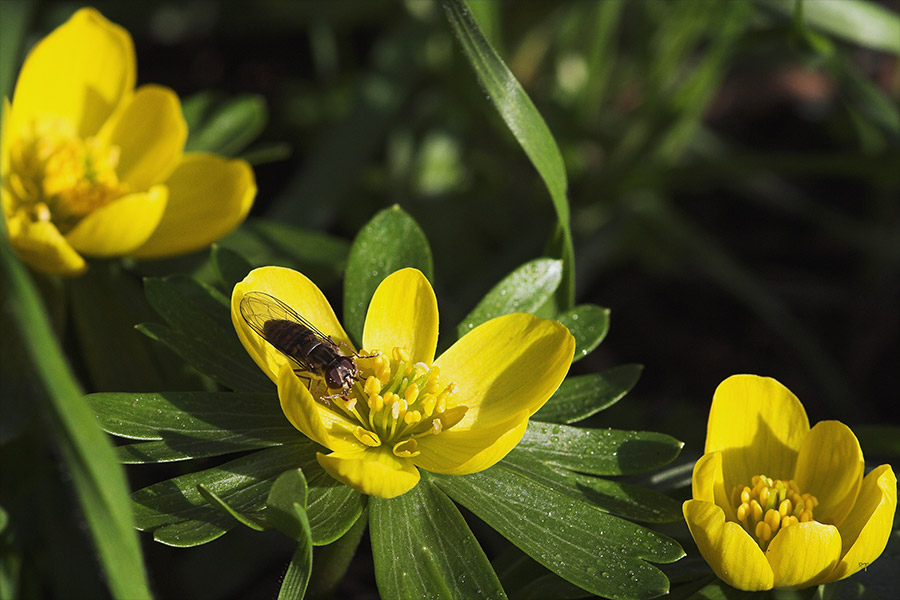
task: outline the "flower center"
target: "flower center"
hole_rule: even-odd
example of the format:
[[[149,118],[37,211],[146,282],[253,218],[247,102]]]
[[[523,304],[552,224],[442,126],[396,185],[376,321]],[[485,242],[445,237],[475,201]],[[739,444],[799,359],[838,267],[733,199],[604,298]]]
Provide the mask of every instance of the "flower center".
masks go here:
[[[108,146],[95,137],[79,138],[70,123],[61,119],[46,119],[35,123],[10,144],[9,174],[4,176],[3,185],[11,197],[10,212],[27,211],[32,220],[52,221],[62,233],[68,232],[86,215],[127,193],[127,186],[118,180],[116,173],[120,154],[118,146]]]
[[[412,363],[408,349],[396,346],[389,355],[376,351],[361,351],[357,363],[360,379],[346,396],[323,396],[320,401],[334,404],[358,424],[352,432],[358,441],[370,447],[388,446],[397,457],[412,457],[419,454],[417,440],[427,435],[437,435],[458,424],[469,408],[460,405],[448,407],[448,400],[457,390],[456,384],[442,385],[439,368],[421,363]]]
[[[752,487],[736,485],[732,493],[732,504],[736,507],[738,520],[746,531],[757,541],[761,549],[765,551],[769,543],[779,530],[801,522],[813,521],[813,510],[820,502],[810,493],[801,493],[796,483],[792,480],[785,481],[772,479],[763,475],[758,475],[751,478]]]

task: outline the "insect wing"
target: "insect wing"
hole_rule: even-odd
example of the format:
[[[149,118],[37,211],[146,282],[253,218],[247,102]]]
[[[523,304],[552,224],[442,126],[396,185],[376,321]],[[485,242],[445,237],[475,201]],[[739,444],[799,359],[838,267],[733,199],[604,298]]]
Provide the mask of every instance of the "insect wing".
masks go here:
[[[240,307],[241,313],[246,322],[261,336],[265,337],[263,333],[265,323],[271,320],[285,320],[297,323],[308,329],[324,341],[330,341],[329,337],[325,335],[310,322],[281,300],[263,292],[247,292],[242,299]]]
[[[332,341],[306,319],[285,303],[277,298],[266,293],[253,291],[245,294],[241,301],[240,307],[241,315],[250,327],[262,338],[271,343],[265,333],[265,324],[272,320],[280,320],[294,322],[310,331],[324,342],[333,345]],[[310,365],[298,357],[285,354],[300,370],[312,372]]]

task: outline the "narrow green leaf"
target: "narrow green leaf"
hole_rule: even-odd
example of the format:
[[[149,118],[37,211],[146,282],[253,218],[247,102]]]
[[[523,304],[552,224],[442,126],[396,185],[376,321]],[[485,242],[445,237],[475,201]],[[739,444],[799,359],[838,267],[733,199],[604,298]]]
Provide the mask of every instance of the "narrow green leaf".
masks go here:
[[[509,595],[517,600],[570,600],[586,598],[588,593],[550,571],[514,546],[508,544],[493,561],[493,563],[501,582]]]
[[[585,429],[563,425],[531,421],[522,439],[513,451],[526,453],[539,460],[574,471],[596,475],[626,475],[650,471],[665,465],[678,456],[684,443],[663,433],[615,430],[611,429]]]
[[[215,106],[223,100],[224,96],[221,92],[209,90],[205,90],[193,94],[183,99],[181,103],[183,115],[187,124],[189,133],[192,131],[199,131],[205,121]]]
[[[197,486],[203,484],[235,510],[252,518],[263,520],[265,498],[277,476],[286,470],[300,466],[305,469],[316,467],[315,456],[316,447],[308,442],[297,442],[293,444],[262,450],[214,468],[184,475],[143,488],[133,494],[133,510],[137,528],[144,531],[152,531],[156,540],[164,544],[181,547],[196,546],[216,539],[232,528],[235,522],[232,518],[207,502],[200,493]]]
[[[66,282],[81,357],[89,373],[93,388],[100,391],[130,390],[147,391],[158,389],[171,379],[161,370],[159,356],[153,352],[167,352],[135,331],[135,325],[152,317],[153,313],[142,295],[139,283],[132,275],[123,271],[120,264],[111,262],[96,262],[84,276]]]
[[[268,113],[265,101],[260,95],[243,95],[217,103],[209,97],[203,97],[197,106],[190,106],[186,115],[193,122],[185,146],[186,152],[212,152],[228,156],[234,156],[249,145],[262,132],[268,120]]]
[[[502,462],[485,471],[465,476],[433,476],[439,487],[534,559],[565,579],[594,594],[618,600],[653,598],[669,591],[668,580],[661,571],[647,562],[673,562],[685,554],[673,539],[600,511],[587,503],[574,501],[569,496],[548,488],[506,468]]]
[[[16,75],[19,69],[19,63],[28,26],[37,3],[33,1],[21,1],[17,2],[6,2],[0,3],[0,56],[0,98],[11,98]]]
[[[606,336],[609,328],[609,321],[610,309],[595,305],[589,304],[577,306],[557,316],[558,320],[569,329],[576,341],[576,346],[573,363],[586,356],[595,349]]]
[[[566,379],[548,401],[531,419],[539,421],[569,424],[585,419],[613,405],[626,395],[638,381],[643,369],[643,365],[633,364],[626,364],[609,369],[601,373],[570,377]]]
[[[900,55],[900,15],[886,7],[874,2],[863,0],[856,0],[852,2],[829,2],[807,1],[803,2],[803,19],[807,25],[861,46]],[[760,6],[790,18],[795,14],[797,0],[755,0]]]
[[[565,309],[573,306],[574,294],[574,253],[570,225],[570,214],[567,196],[567,180],[564,162],[552,134],[525,91],[484,36],[462,0],[442,0],[446,15],[465,55],[470,62],[478,79],[505,122],[537,170],[549,191],[558,218],[556,234],[560,251],[559,256],[564,262],[563,280],[558,293],[561,307]]]
[[[200,483],[197,487],[198,491],[203,498],[213,506],[218,508],[236,520],[237,522],[257,531],[262,531],[266,528],[263,525],[251,518],[241,514],[233,508],[204,484]]]
[[[266,505],[266,516],[269,523],[274,527],[295,541],[301,542],[304,536],[309,536],[309,524],[306,518],[306,509],[308,494],[308,488],[306,479],[301,469],[292,469],[281,474],[275,481],[268,495]],[[298,512],[295,506],[301,509],[302,518],[298,517]]]
[[[313,544],[317,546],[328,545],[345,535],[359,519],[366,504],[366,496],[337,481],[323,471],[317,463],[312,467],[303,467],[309,475],[308,481],[310,491],[307,507],[307,513],[310,523]]]
[[[427,478],[423,477],[419,484],[409,492],[393,499],[371,497],[369,503],[371,537],[376,579],[381,596],[386,599],[427,598],[437,597],[446,598],[507,598],[486,556],[457,508],[450,499]]]
[[[682,520],[681,503],[658,492],[638,486],[618,481],[613,481],[579,473],[543,461],[541,457],[530,453],[512,451],[503,460],[504,467],[523,475],[538,483],[568,496],[577,501],[586,502],[606,512],[629,519],[652,523],[662,523]]]
[[[359,546],[368,524],[367,512],[363,511],[360,517],[347,532],[333,542],[317,548],[314,554],[313,571],[308,592],[312,598],[330,598],[334,596],[334,590],[344,577]]]
[[[201,440],[263,440],[274,443],[288,442],[299,434],[284,416],[276,395],[271,393],[187,392],[161,392],[157,393],[98,393],[85,396],[85,400],[94,412],[105,431],[125,438],[143,440],[165,440],[168,434],[176,434]]]
[[[117,456],[122,464],[153,464],[182,461],[191,459],[215,457],[237,452],[268,447],[278,444],[269,443],[262,441],[253,441],[238,444],[226,443],[221,444],[212,440],[199,440],[191,438],[179,438],[179,436],[174,436],[164,441],[152,441],[121,445],[116,447]]]
[[[46,400],[52,437],[59,449],[97,551],[112,596],[116,598],[150,598],[150,594],[141,553],[127,496],[127,482],[122,468],[117,464],[110,441],[100,429],[89,410],[80,399],[82,394],[63,356],[33,282],[8,242],[4,226],[0,225],[0,289],[4,290],[0,308],[5,314],[3,320],[14,326],[4,330],[5,342],[16,342],[28,359],[38,377],[36,384],[42,391],[35,396],[42,401]]]
[[[364,321],[369,302],[375,290],[384,278],[396,271],[406,267],[418,268],[430,280],[432,276],[432,256],[426,237],[416,222],[396,204],[376,214],[360,231],[353,242],[347,264],[344,286],[344,326],[349,335],[357,342],[361,340]]]
[[[241,255],[254,266],[282,266],[298,270],[322,287],[338,282],[343,274],[351,245],[348,241],[313,230],[299,228],[282,222],[259,219],[252,219],[218,242],[220,246],[230,248]]]
[[[306,592],[313,566],[313,554],[309,526],[305,512],[298,504],[293,504],[296,518],[300,525],[302,533],[299,534],[298,546],[284,575],[278,596],[278,600],[299,600],[305,597]]]
[[[152,306],[168,322],[169,327],[156,324],[143,324],[138,327],[141,332],[167,345],[199,371],[211,377],[226,387],[240,391],[268,391],[273,389],[273,384],[253,362],[239,341],[231,321],[229,301],[218,292],[187,277],[170,277],[165,279],[149,278],[145,280],[145,293]]]
[[[245,258],[235,251],[217,244],[213,244],[211,251],[211,259],[223,289],[229,295],[234,286],[244,278],[253,267]]]
[[[519,267],[505,277],[486,294],[478,304],[462,321],[457,327],[457,336],[461,337],[475,327],[493,318],[514,312],[525,312],[534,313],[548,301],[559,286],[562,278],[562,261],[544,258],[532,261]]]

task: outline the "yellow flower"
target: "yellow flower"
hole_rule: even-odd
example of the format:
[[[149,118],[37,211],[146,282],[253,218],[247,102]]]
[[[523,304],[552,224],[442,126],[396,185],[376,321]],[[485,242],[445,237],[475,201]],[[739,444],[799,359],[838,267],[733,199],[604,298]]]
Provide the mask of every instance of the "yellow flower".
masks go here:
[[[821,421],[811,429],[802,403],[786,388],[774,379],[738,374],[723,381],[715,392],[709,418],[705,453],[695,466],[692,479],[693,499],[683,503],[683,514],[701,553],[721,580],[738,589],[755,591],[776,588],[803,588],[842,579],[872,563],[883,551],[890,535],[897,499],[896,478],[889,464],[879,466],[863,478],[864,464],[862,452],[853,431],[838,421]]]
[[[375,291],[367,313],[359,358],[354,358],[359,373],[349,392],[326,388],[322,378],[294,372],[286,356],[262,339],[248,324],[241,312],[242,299],[250,292],[264,292],[286,303],[342,348],[342,353],[351,357],[352,345],[324,296],[310,280],[294,270],[266,266],[255,270],[233,288],[231,318],[242,344],[262,370],[277,384],[282,408],[289,421],[306,436],[332,451],[318,456],[319,464],[334,478],[368,495],[391,498],[411,490],[420,479],[418,468],[437,473],[464,474],[482,471],[503,458],[521,440],[530,417],[545,403],[565,377],[574,354],[574,339],[562,324],[523,313],[503,315],[472,330],[435,360],[438,331],[437,301],[428,280],[416,269],[402,269],[387,277]]]
[[[252,170],[246,162],[203,153],[183,154],[187,131],[178,96],[168,88],[149,84],[135,89],[136,61],[132,40],[127,31],[103,18],[95,9],[82,9],[31,49],[19,75],[11,105],[4,103],[2,133],[0,137],[0,167],[2,206],[10,241],[25,262],[39,271],[72,276],[88,268],[82,255],[102,257],[129,255],[141,258],[163,257],[200,249],[232,230],[245,218],[257,191]]]

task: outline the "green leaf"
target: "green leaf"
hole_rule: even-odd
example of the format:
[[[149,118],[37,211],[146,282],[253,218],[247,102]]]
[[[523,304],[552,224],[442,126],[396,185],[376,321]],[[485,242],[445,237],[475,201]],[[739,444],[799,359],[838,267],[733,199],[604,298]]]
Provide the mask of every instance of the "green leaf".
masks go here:
[[[195,101],[186,100],[184,110],[186,118],[190,123],[189,136],[185,144],[185,152],[211,152],[228,156],[234,156],[249,145],[262,132],[268,120],[268,114],[265,100],[259,95],[244,95],[217,102],[213,96],[197,96]]]
[[[219,246],[228,248],[238,253],[255,266],[282,266],[298,270],[322,287],[341,280],[347,260],[350,246],[348,241],[316,231],[296,227],[282,222],[259,219],[252,219],[218,242]]]
[[[216,494],[209,489],[206,485],[201,483],[197,487],[200,494],[203,498],[213,506],[218,508],[236,520],[237,522],[257,531],[262,531],[266,528],[257,521],[238,512]]]
[[[562,261],[542,258],[527,263],[517,268],[491,289],[457,327],[457,336],[461,337],[475,327],[496,317],[515,312],[536,313],[553,295],[562,280]]]
[[[588,304],[577,306],[557,316],[557,320],[567,327],[576,340],[575,352],[573,362],[577,361],[586,356],[595,349],[606,336],[609,328],[609,318],[610,310],[596,305]]]
[[[94,412],[105,431],[125,438],[143,440],[163,440],[172,433],[201,440],[262,440],[276,444],[289,441],[299,432],[284,418],[276,394],[216,392],[161,392],[157,393],[101,393],[86,395],[85,399]]]
[[[397,205],[377,213],[360,231],[353,242],[347,264],[344,286],[344,328],[357,343],[362,339],[362,331],[368,305],[375,290],[384,278],[396,271],[406,267],[418,268],[430,281],[432,277],[432,256],[426,237],[416,222]]]
[[[522,439],[513,451],[526,453],[538,460],[574,471],[596,475],[629,475],[653,470],[669,463],[677,457],[684,443],[663,433],[615,430],[611,429],[584,429],[564,425],[531,421]]]
[[[585,419],[613,405],[626,395],[638,381],[643,369],[643,365],[627,364],[612,368],[601,373],[570,377],[566,379],[548,401],[531,419],[540,421],[569,424]]]
[[[437,486],[530,556],[565,579],[594,594],[618,600],[651,598],[666,593],[669,588],[668,580],[661,571],[645,561],[669,563],[678,559],[685,554],[675,541],[665,536],[603,512],[584,502],[573,501],[571,497],[539,484],[522,475],[509,470],[502,462],[485,471],[465,476],[434,476]]]
[[[803,2],[803,20],[807,25],[861,46],[900,55],[900,15],[893,11],[877,3],[864,0],[857,0],[853,2],[821,2],[807,1]],[[755,0],[757,4],[771,11],[777,12],[788,18],[793,17],[796,10],[797,0]]]
[[[133,510],[137,528],[143,531],[153,531],[155,540],[168,545],[182,547],[196,546],[216,539],[232,528],[235,523],[232,517],[209,504],[199,492],[198,485],[203,484],[235,510],[256,520],[263,521],[265,498],[276,477],[284,471],[299,466],[305,469],[314,465],[316,448],[312,443],[299,441],[292,444],[262,450],[214,468],[184,475],[143,488],[133,494]]]
[[[456,506],[425,475],[418,485],[409,492],[393,499],[370,498],[369,504],[371,536],[376,578],[380,594],[384,599],[429,598],[507,598],[487,558]]]
[[[301,469],[292,469],[281,474],[275,481],[267,497],[267,519],[271,525],[295,541],[302,542],[303,538],[309,535],[309,524],[306,518],[306,510],[308,495],[308,488],[306,479]],[[302,518],[298,516],[298,507]]]
[[[0,98],[11,98],[16,75],[19,69],[19,61],[29,23],[37,3],[33,1],[22,1],[18,2],[3,2],[0,6],[0,49]]]
[[[523,475],[534,481],[566,495],[577,501],[586,502],[606,512],[629,519],[653,523],[662,523],[682,520],[681,503],[658,492],[628,483],[608,480],[575,472],[543,461],[541,457],[527,452],[516,452],[515,450],[504,457],[503,464],[505,468]]]
[[[588,593],[550,571],[514,546],[508,544],[493,561],[493,563],[501,582],[509,595],[517,600],[570,600],[586,598]]]
[[[328,545],[340,538],[350,530],[362,515],[366,502],[366,496],[339,482],[323,471],[316,462],[313,468],[309,466],[303,467],[309,475],[308,480],[310,491],[307,508],[307,513],[310,523],[313,544],[317,546]]]
[[[257,367],[238,340],[230,316],[230,308],[228,300],[218,292],[186,277],[177,276],[163,279],[151,278],[145,279],[145,293],[152,306],[168,322],[169,327],[156,324],[143,324],[138,327],[141,332],[167,345],[195,368],[225,386],[238,391],[271,391],[274,385]]]
[[[317,548],[314,555],[313,572],[308,592],[312,598],[328,598],[333,597],[335,589],[345,575],[358,548],[368,523],[367,512],[363,511],[360,517],[346,533],[332,543]]]
[[[217,275],[221,283],[223,290],[230,294],[236,284],[240,282],[249,272],[253,267],[245,258],[235,251],[217,244],[213,244],[211,251],[211,259]]]
[[[125,272],[117,262],[94,262],[86,275],[66,281],[81,358],[87,368],[94,389],[98,391],[130,390],[147,391],[158,389],[171,380],[170,373],[163,373],[161,353],[168,353],[135,330],[135,325],[152,317],[153,313],[143,296],[139,284],[131,274]],[[168,358],[174,363],[175,359],[169,354]]]
[[[574,253],[570,225],[570,214],[567,196],[567,180],[564,162],[558,147],[547,125],[522,87],[483,35],[468,10],[463,0],[442,0],[446,15],[465,55],[470,62],[477,77],[490,99],[540,175],[549,191],[557,217],[556,239],[564,265],[562,284],[557,295],[563,308],[572,307],[574,298]]]
[[[12,325],[3,329],[4,343],[15,343],[27,358],[37,376],[35,386],[41,390],[35,397],[44,403],[51,429],[48,435],[58,447],[97,551],[112,596],[116,598],[150,598],[150,594],[127,494],[127,482],[122,468],[118,465],[109,439],[100,429],[86,405],[80,401],[82,394],[55,338],[33,281],[9,244],[4,225],[0,225],[0,287],[3,291],[3,301],[0,305],[4,322]]]
[[[302,532],[299,536],[298,546],[284,575],[278,596],[278,600],[298,600],[304,598],[313,568],[313,562],[312,543],[310,537],[309,524],[304,510],[298,505],[294,504],[296,517],[301,526]]]

